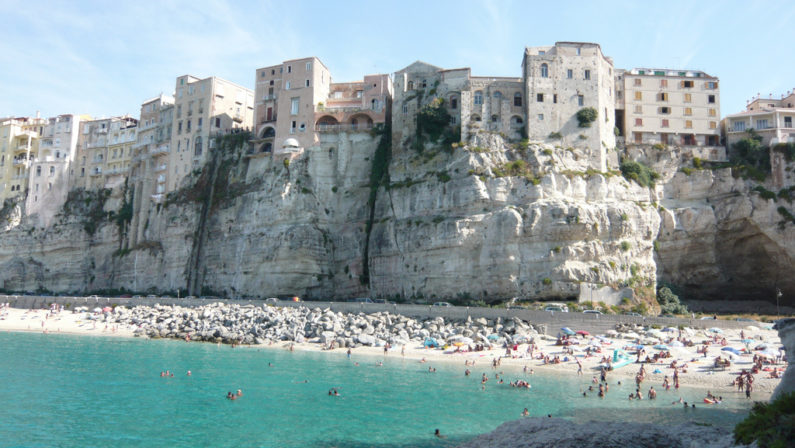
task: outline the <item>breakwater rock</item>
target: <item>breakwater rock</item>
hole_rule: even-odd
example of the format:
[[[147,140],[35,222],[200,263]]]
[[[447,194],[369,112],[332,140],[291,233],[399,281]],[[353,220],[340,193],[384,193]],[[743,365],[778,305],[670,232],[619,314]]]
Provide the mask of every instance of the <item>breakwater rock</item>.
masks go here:
[[[133,308],[119,307],[99,318],[105,322],[134,325],[136,335],[154,338],[184,338],[189,335],[192,340],[213,342],[249,344],[261,344],[274,341],[310,342],[329,345],[333,342],[336,347],[377,346],[406,344],[410,342],[421,343],[434,341],[440,345],[447,343],[481,344],[488,346],[495,343],[527,341],[539,334],[532,325],[517,318],[492,320],[481,318],[452,321],[441,318],[415,319],[385,312],[350,314],[318,309],[278,307],[214,303],[197,308],[157,305],[152,307],[138,306]]]
[[[545,448],[549,447],[560,448],[602,447],[609,448],[622,446],[640,448],[727,448],[735,446],[731,433],[722,428],[700,426],[694,423],[666,426],[648,423],[614,422],[597,422],[575,423],[564,419],[538,417],[506,422],[492,432],[478,437],[460,446],[459,448],[489,447],[494,448]]]

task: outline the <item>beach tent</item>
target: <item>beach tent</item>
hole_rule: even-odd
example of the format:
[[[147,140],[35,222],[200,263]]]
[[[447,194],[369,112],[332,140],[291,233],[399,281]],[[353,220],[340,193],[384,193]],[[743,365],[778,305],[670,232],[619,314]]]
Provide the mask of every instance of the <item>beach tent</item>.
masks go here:
[[[742,353],[741,351],[732,347],[725,347],[720,350],[736,354],[737,355],[741,355]]]
[[[564,334],[569,335],[575,335],[576,333],[574,331],[567,327],[562,327],[561,330]]]
[[[440,347],[440,345],[435,338],[427,337],[429,338],[426,338],[423,345],[430,348]]]

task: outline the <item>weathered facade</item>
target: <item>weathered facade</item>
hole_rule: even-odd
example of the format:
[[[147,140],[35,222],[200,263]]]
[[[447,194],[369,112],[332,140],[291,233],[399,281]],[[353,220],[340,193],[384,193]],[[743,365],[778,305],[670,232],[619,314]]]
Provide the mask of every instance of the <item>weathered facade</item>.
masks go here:
[[[30,166],[38,158],[39,140],[46,120],[39,118],[20,117],[22,118],[8,118],[0,121],[0,205],[6,199],[22,196],[28,184]]]

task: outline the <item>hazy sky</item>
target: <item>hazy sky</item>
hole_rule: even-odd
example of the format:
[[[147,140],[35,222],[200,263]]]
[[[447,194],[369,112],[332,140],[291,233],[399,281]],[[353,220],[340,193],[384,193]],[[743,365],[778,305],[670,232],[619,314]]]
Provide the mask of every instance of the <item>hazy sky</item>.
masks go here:
[[[779,95],[795,87],[795,60],[792,49],[795,38],[795,1],[564,1],[368,1],[143,1],[0,1],[0,54],[4,59],[0,73],[0,116],[75,113],[103,116],[129,114],[138,117],[141,102],[161,93],[172,93],[177,75],[218,76],[253,89],[256,68],[315,54],[326,64],[336,82],[356,80],[369,73],[392,73],[419,59],[446,68],[470,66],[474,75],[519,76],[524,46],[553,45],[557,40],[598,42],[617,68],[647,67],[700,69],[721,79],[721,116],[741,111],[752,94]]]

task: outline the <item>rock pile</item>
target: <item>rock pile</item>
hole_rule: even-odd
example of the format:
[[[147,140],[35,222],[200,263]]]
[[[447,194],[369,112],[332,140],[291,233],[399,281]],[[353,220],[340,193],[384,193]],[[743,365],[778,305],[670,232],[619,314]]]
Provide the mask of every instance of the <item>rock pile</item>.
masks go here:
[[[329,310],[247,305],[243,306],[224,304],[219,302],[197,308],[157,305],[152,307],[140,306],[132,308],[119,307],[99,318],[107,323],[128,324],[136,327],[135,335],[153,338],[184,338],[189,335],[192,340],[214,342],[248,344],[262,344],[272,341],[312,342],[327,345],[333,341],[336,347],[399,345],[415,342],[422,343],[431,339],[440,345],[456,342],[487,345],[528,341],[539,333],[532,325],[517,318],[503,321],[500,317],[494,321],[481,318],[452,321],[439,317],[420,320],[386,312],[349,314]]]

